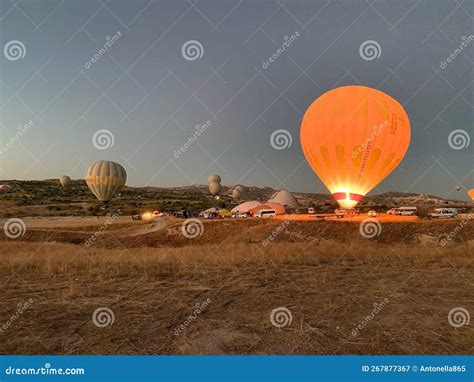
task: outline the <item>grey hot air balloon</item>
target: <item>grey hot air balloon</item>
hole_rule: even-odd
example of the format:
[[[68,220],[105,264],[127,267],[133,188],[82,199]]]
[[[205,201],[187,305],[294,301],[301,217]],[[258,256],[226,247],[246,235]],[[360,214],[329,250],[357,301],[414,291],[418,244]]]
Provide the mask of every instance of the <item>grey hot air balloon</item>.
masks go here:
[[[62,175],[59,179],[60,183],[63,186],[61,187],[66,187],[70,182],[71,181],[70,177],[66,175]]]
[[[209,185],[209,192],[210,192],[212,196],[216,196],[221,192],[222,188],[220,184],[221,183],[215,182],[210,182]]]
[[[232,198],[236,200],[240,199],[242,195],[243,189],[243,187],[239,185],[238,185],[234,187],[232,191]]]
[[[99,201],[103,201],[106,206],[113,197],[125,184],[127,175],[125,169],[118,163],[111,161],[101,161],[103,160],[95,162],[88,168],[85,179],[89,188]]]
[[[218,175],[210,175],[208,178],[208,182],[209,190],[210,194],[215,197],[221,192],[222,188],[220,184],[221,180],[221,177]]]
[[[221,183],[221,177],[218,175],[210,175],[208,178],[208,184],[212,183],[213,182]]]

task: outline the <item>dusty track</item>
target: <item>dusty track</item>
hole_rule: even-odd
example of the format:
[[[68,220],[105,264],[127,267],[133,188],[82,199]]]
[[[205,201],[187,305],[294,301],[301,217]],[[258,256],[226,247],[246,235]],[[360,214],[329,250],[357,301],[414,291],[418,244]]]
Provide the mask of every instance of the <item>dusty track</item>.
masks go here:
[[[98,220],[94,218],[78,218],[76,226],[72,220],[63,225],[56,221],[51,225],[50,219],[42,221],[36,218],[33,224],[26,220],[26,232],[18,241],[57,242],[83,244],[96,234],[97,238],[91,245],[108,248],[165,247],[177,247],[210,244],[239,243],[244,242],[259,243],[275,235],[270,241],[281,242],[305,242],[323,240],[333,240],[346,243],[355,243],[368,241],[360,233],[361,224],[368,217],[359,217],[354,219],[306,220],[264,219],[235,219],[201,220],[202,228],[201,235],[191,240],[182,235],[183,220],[171,218],[160,218],[150,222],[140,221],[132,221],[128,218],[122,217],[107,225],[105,217]],[[474,240],[474,220],[459,219],[434,221],[396,217],[396,221],[379,219],[381,232],[370,240],[378,243],[395,244],[437,244],[450,233],[455,233],[450,241],[460,243]],[[0,240],[9,240],[3,234]]]

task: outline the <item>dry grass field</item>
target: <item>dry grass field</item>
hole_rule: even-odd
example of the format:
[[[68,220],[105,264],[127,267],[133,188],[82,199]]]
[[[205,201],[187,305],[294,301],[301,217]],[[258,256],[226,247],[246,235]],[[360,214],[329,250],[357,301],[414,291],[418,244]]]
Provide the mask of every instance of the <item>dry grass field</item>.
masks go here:
[[[451,308],[462,307],[474,313],[474,228],[472,222],[458,229],[460,221],[430,222],[382,223],[380,235],[368,240],[360,235],[359,223],[338,221],[226,220],[203,222],[201,235],[192,239],[182,236],[180,220],[171,219],[150,223],[119,219],[101,232],[89,247],[83,243],[104,225],[104,218],[76,224],[35,224],[25,219],[27,230],[22,237],[12,240],[2,235],[0,242],[0,277],[2,296],[0,303],[0,353],[5,354],[473,354],[473,324],[453,328],[447,319]],[[282,307],[288,309],[282,327],[271,322],[272,310]],[[438,240],[455,231],[454,238],[443,247]],[[94,311],[102,307],[110,308],[94,322]]]

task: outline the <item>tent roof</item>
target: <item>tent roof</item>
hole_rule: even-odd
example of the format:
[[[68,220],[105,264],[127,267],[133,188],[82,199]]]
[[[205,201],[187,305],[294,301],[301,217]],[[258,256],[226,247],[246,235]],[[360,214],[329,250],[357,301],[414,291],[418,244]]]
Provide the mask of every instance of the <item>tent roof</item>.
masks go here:
[[[243,212],[248,212],[249,210],[254,208],[262,203],[263,202],[252,200],[254,201],[249,201],[242,203],[235,207],[231,210],[232,213]]]
[[[284,206],[279,203],[268,202],[254,201],[247,201],[233,208],[231,212],[233,213],[254,211],[255,212],[264,209],[274,209],[278,215],[285,214],[286,211]]]

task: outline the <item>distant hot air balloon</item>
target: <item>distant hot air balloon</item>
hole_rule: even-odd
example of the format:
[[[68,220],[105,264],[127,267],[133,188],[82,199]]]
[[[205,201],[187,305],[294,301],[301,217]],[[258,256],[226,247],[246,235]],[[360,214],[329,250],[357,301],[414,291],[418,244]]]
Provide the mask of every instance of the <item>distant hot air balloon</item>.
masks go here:
[[[218,175],[210,175],[208,178],[208,184],[214,182],[220,183],[221,181],[221,177]]]
[[[221,192],[222,188],[220,184],[222,178],[218,175],[210,175],[208,178],[208,182],[209,190],[210,194],[218,199],[220,197],[216,196]]]
[[[66,187],[70,182],[71,181],[70,177],[66,175],[62,175],[59,179],[60,183],[63,186],[61,187]]]
[[[469,197],[470,197],[473,202],[474,200],[474,189],[469,189],[467,193]]]
[[[125,184],[127,175],[125,169],[118,163],[111,161],[96,161],[88,168],[85,179],[89,188],[99,201],[103,201],[106,206],[113,197]]]
[[[461,185],[458,185],[455,187],[456,191],[460,191],[462,187]]]
[[[240,199],[242,194],[243,190],[242,186],[238,185],[234,187],[232,191],[232,197],[235,201],[236,200]]]
[[[221,183],[216,182],[212,182],[210,183],[209,184],[209,192],[210,192],[212,196],[216,196],[220,193],[222,188],[220,184]]]
[[[394,170],[403,158],[409,146],[411,133],[409,119],[403,108],[397,101],[381,91],[363,86],[344,86],[325,93],[310,105],[303,118],[300,134],[301,143],[304,154],[312,168],[331,192],[342,208],[353,208],[372,189],[383,179]]]

